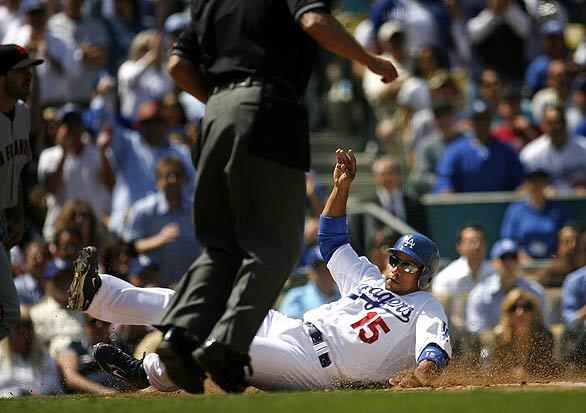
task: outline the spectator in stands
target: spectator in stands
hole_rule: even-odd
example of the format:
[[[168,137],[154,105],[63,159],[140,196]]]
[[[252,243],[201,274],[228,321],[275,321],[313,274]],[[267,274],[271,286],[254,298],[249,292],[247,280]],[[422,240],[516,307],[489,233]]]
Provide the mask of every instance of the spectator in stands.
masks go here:
[[[411,181],[417,193],[421,195],[431,192],[437,181],[436,170],[438,163],[446,148],[453,142],[462,136],[455,128],[455,107],[449,101],[443,100],[436,100],[433,104],[433,113],[435,128],[428,134],[423,136],[421,144],[415,148],[415,157],[411,177]]]
[[[302,318],[304,313],[320,306],[340,299],[340,294],[336,285],[325,262],[318,258],[311,266],[307,276],[308,282],[303,286],[295,287],[287,291],[280,306],[279,311],[288,316],[294,318]]]
[[[142,17],[139,0],[114,0],[114,13],[106,21],[110,39],[109,58],[109,62],[108,66],[112,73],[116,73],[119,66],[121,65],[128,54],[133,40],[139,33],[147,29]]]
[[[445,151],[439,161],[437,168],[437,180],[434,190],[439,193],[456,192],[511,191],[516,189],[521,182],[523,169],[517,154],[513,148],[499,141],[490,134],[491,115],[488,107],[485,102],[478,100],[472,104],[468,114],[472,127],[472,131],[464,137],[453,142]]]
[[[586,148],[568,136],[564,111],[561,106],[551,105],[545,108],[543,115],[542,127],[544,134],[524,147],[520,154],[520,158],[527,170],[535,170],[540,169],[546,171],[549,175],[553,186],[558,190],[567,191],[577,187],[584,187],[586,183]]]
[[[184,188],[187,182],[187,173],[182,160],[174,156],[165,156],[158,161],[156,168],[157,179],[156,183],[158,191],[143,198],[134,203],[130,210],[123,237],[126,242],[133,243],[137,252],[150,255],[161,267],[164,287],[177,281],[199,255],[200,247],[196,239],[191,214],[191,200],[185,196]]]
[[[26,305],[28,306],[36,304],[44,297],[44,291],[42,286],[45,267],[49,256],[49,252],[47,246],[44,242],[39,240],[30,242],[25,249],[25,260],[24,264],[25,274],[19,276],[14,279],[15,285],[17,289],[21,305]]]
[[[75,50],[73,45],[65,42],[62,38],[58,37],[47,29],[47,4],[42,0],[24,0],[21,9],[24,13],[24,25],[11,29],[5,35],[1,43],[12,43],[24,46],[32,58],[44,59],[45,64],[37,68],[36,72],[39,80],[40,94],[39,100],[41,105],[45,106],[52,105],[61,105],[75,97],[70,87],[69,79],[78,77],[81,70],[80,62],[74,58]]]
[[[368,255],[370,261],[376,265],[381,272],[385,271],[389,263],[388,261],[390,256],[389,250],[394,244],[398,237],[393,231],[388,228],[375,230],[373,238],[370,243]]]
[[[67,311],[66,307],[68,299],[67,291],[73,278],[73,265],[71,261],[57,258],[48,263],[44,275],[44,283],[45,297],[37,304],[31,307],[30,314],[36,332],[41,343],[47,347],[51,355],[56,356],[68,347],[71,342],[85,339],[83,314]]]
[[[53,357],[49,355],[37,338],[33,324],[27,307],[21,307],[21,317],[10,335],[0,343],[0,398],[9,397],[58,394],[63,392],[60,373]]]
[[[173,134],[178,134],[185,135],[186,133],[187,119],[184,108],[179,101],[178,96],[175,92],[168,92],[163,97],[160,104],[161,108],[161,117],[165,126],[165,136],[171,138]]]
[[[55,233],[64,228],[77,228],[82,236],[81,245],[90,245],[101,246],[100,238],[101,226],[90,204],[82,199],[72,199],[64,205],[56,219],[54,225]]]
[[[434,115],[433,108],[435,106],[448,104],[452,106],[455,115],[454,120],[458,117],[462,101],[462,95],[453,75],[449,72],[445,70],[437,70],[427,81],[431,99],[431,107],[420,110],[414,113],[411,118],[411,140],[414,151],[419,151],[419,146],[428,140],[429,136],[437,127]],[[452,128],[459,131],[462,128],[456,123]]]
[[[561,308],[562,306],[562,317],[565,327],[565,331],[563,339],[563,355],[565,360],[582,369],[586,368],[586,232],[581,235],[578,248],[582,256],[582,267],[569,275],[568,275],[563,284]]]
[[[156,191],[156,164],[158,160],[167,155],[177,156],[183,161],[187,175],[186,195],[190,200],[194,186],[193,182],[195,173],[188,148],[183,145],[169,142],[164,135],[164,125],[161,120],[159,103],[153,101],[149,101],[140,106],[137,117],[137,132],[121,128],[114,131],[112,128],[104,128],[99,135],[98,142],[111,150],[113,167],[115,171],[116,182],[112,196],[112,209],[108,229],[116,235],[122,235],[124,224],[128,210],[133,203],[151,193]]]
[[[3,39],[6,34],[7,29],[14,25],[19,28],[22,23],[21,0],[4,0],[0,7],[0,39]]]
[[[547,106],[554,105],[559,105],[563,108],[569,131],[579,124],[581,117],[572,104],[571,95],[571,91],[572,79],[570,75],[567,63],[563,60],[552,60],[549,64],[547,72],[547,87],[537,92],[533,97],[531,101],[531,110],[534,122],[542,123],[544,119],[544,112]]]
[[[538,298],[541,308],[545,308],[545,298],[543,288],[537,283],[518,275],[519,263],[518,259],[519,247],[512,239],[501,239],[494,244],[491,250],[491,256],[492,264],[496,271],[493,275],[486,277],[473,288],[468,298],[466,313],[466,324],[469,332],[476,333],[493,329],[499,320],[501,305],[505,296],[516,287],[534,294]]]
[[[173,84],[165,67],[165,61],[162,46],[162,35],[151,29],[140,33],[133,39],[127,59],[120,67],[118,71],[118,91],[120,102],[120,114],[131,123],[135,121],[138,109],[143,102],[151,100],[159,100],[168,92],[172,90]]]
[[[80,109],[76,104],[67,103],[60,111],[60,124],[57,133],[55,146],[46,149],[41,153],[38,166],[39,181],[45,184],[49,192],[47,201],[48,209],[44,227],[44,237],[50,241],[54,234],[54,223],[61,209],[66,202],[75,198],[79,198],[88,202],[100,219],[109,212],[110,202],[111,197],[110,192],[114,184],[114,176],[107,158],[105,146],[101,145],[99,148],[88,142],[81,115]]]
[[[518,151],[527,143],[537,138],[540,134],[539,130],[533,123],[530,118],[522,113],[521,104],[521,95],[519,91],[512,87],[504,87],[500,95],[497,105],[497,112],[499,123],[491,129],[491,133],[502,142],[509,144]]]
[[[486,68],[481,71],[479,78],[479,82],[477,94],[479,99],[483,101],[488,105],[489,109],[493,114],[497,113],[499,98],[503,90],[503,84],[500,73],[491,68]]]
[[[433,45],[439,47],[446,48],[451,45],[450,32],[450,19],[448,10],[445,4],[432,0],[383,0],[374,3],[370,11],[370,16],[373,23],[374,34],[376,34],[381,26],[388,21],[397,21],[405,27],[408,52],[413,54],[420,50],[424,45]]]
[[[433,294],[444,306],[448,315],[452,332],[460,333],[466,330],[465,322],[466,318],[465,310],[467,297],[471,290],[483,280],[494,273],[494,268],[486,258],[486,235],[484,227],[479,224],[468,224],[459,229],[456,245],[456,249],[460,257],[448,265],[433,278],[431,288]]]
[[[542,308],[539,301],[532,293],[516,287],[503,298],[500,308],[500,320],[494,330],[494,344],[492,352],[491,367],[505,379],[511,379],[517,381],[526,381],[537,378],[555,377],[559,372],[554,359],[554,342],[553,335],[544,324]]]
[[[408,53],[405,44],[405,36],[403,28],[399,22],[395,21],[388,21],[383,24],[378,31],[377,39],[381,49],[381,55],[391,60],[397,71],[398,77],[390,83],[382,83],[377,75],[365,68],[362,80],[362,85],[366,99],[373,108],[376,118],[380,120],[385,117],[391,116],[396,108],[396,99],[405,79],[411,75],[412,70]]]
[[[566,50],[564,39],[564,27],[558,20],[548,20],[540,26],[539,30],[540,42],[540,54],[533,59],[529,65],[525,73],[525,86],[529,94],[532,95],[546,86],[547,73],[549,65],[552,60],[565,60]]]
[[[120,238],[116,237],[112,237],[107,240],[105,245],[101,250],[101,257],[100,261],[103,272],[115,276],[124,280],[129,281],[130,272],[130,268],[133,258],[134,252],[131,247]]]
[[[501,226],[500,237],[514,239],[520,247],[520,258],[522,262],[534,259],[540,259],[551,258],[556,251],[557,243],[557,234],[568,219],[565,208],[559,203],[547,199],[545,189],[549,182],[549,174],[543,170],[530,170],[525,174],[522,186],[523,199],[510,204],[505,212]]]
[[[582,226],[576,223],[568,223],[559,230],[557,236],[557,250],[550,264],[545,268],[536,274],[536,279],[544,286],[560,287],[564,281],[567,275],[577,270],[582,264],[582,256],[583,252],[579,250],[579,241],[583,230]]]
[[[377,159],[374,163],[372,169],[376,190],[375,196],[365,201],[372,202],[380,206],[391,215],[405,222],[419,232],[423,233],[427,233],[428,227],[424,207],[418,200],[405,192],[402,183],[402,169],[397,159],[390,155],[386,155]]]
[[[52,16],[48,22],[49,30],[66,44],[73,44],[76,48],[76,58],[81,62],[82,68],[77,76],[69,78],[69,89],[74,102],[85,104],[89,103],[91,96],[99,71],[103,69],[107,63],[109,40],[107,31],[101,22],[95,18],[83,16],[80,10],[85,0],[63,0],[63,11]]]
[[[100,368],[92,354],[92,347],[99,342],[105,342],[112,343],[109,332],[110,324],[106,322],[92,318],[86,315],[84,324],[85,336],[83,340],[76,340],[71,342],[67,348],[60,352],[57,356],[57,363],[63,375],[63,380],[66,387],[69,391],[97,394],[108,394],[128,388],[123,383],[106,373]],[[116,343],[117,346],[122,345],[128,350],[124,343]]]
[[[488,0],[485,8],[476,16],[468,21],[467,27],[476,59],[481,67],[493,67],[509,81],[521,82],[523,76],[523,70],[525,66],[524,55],[524,43],[530,34],[531,26],[531,20],[525,11],[521,8],[516,0]]]
[[[138,287],[148,288],[153,287],[158,287],[163,285],[163,278],[158,264],[147,255],[142,254],[132,260],[129,272],[130,271],[129,281],[134,285]]]
[[[578,75],[572,84],[572,99],[577,115],[581,119],[577,126],[571,131],[572,137],[578,139],[582,142],[583,146],[586,146],[586,75],[586,71],[584,71],[579,75]]]

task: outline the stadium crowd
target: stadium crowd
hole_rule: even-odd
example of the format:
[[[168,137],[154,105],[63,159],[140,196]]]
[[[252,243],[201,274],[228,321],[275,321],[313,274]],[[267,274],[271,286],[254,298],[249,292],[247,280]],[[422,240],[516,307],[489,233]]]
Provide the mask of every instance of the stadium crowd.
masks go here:
[[[311,130],[365,136],[356,140],[357,149],[377,157],[372,169],[373,191],[368,201],[377,203],[390,214],[431,237],[421,196],[431,193],[517,191],[520,199],[510,204],[503,219],[499,241],[487,246],[485,227],[463,221],[455,240],[460,257],[443,268],[434,279],[430,290],[446,305],[457,360],[501,372],[510,380],[524,380],[560,370],[566,363],[580,375],[586,367],[586,230],[561,204],[550,199],[552,194],[580,193],[586,189],[586,2],[574,0],[364,0],[365,15],[353,20],[339,10],[360,43],[394,61],[400,77],[386,85],[368,70],[322,54],[305,97]],[[66,310],[67,291],[73,275],[73,262],[84,245],[96,245],[100,252],[100,270],[140,286],[173,286],[200,252],[190,215],[195,173],[190,154],[206,106],[174,85],[166,71],[167,49],[189,21],[188,7],[180,0],[4,0],[0,2],[0,41],[20,45],[45,64],[36,67],[34,90],[28,102],[34,114],[30,141],[34,160],[23,172],[27,228],[23,242],[9,251],[23,317],[9,337],[0,343],[0,397],[71,392],[108,393],[127,390],[124,384],[105,375],[92,358],[91,345],[107,340],[139,356],[161,336],[148,328],[112,325]],[[340,297],[316,246],[318,220],[326,195],[315,173],[307,173],[307,213],[304,250],[298,267],[307,271],[307,282],[284,291],[279,303],[282,312],[294,316]],[[367,255],[382,268],[389,264],[386,250],[398,236],[380,224]],[[545,288],[561,288],[560,308],[549,308]],[[522,275],[520,268],[536,259],[546,263],[529,276]],[[562,331],[551,333],[552,314],[561,314]]]

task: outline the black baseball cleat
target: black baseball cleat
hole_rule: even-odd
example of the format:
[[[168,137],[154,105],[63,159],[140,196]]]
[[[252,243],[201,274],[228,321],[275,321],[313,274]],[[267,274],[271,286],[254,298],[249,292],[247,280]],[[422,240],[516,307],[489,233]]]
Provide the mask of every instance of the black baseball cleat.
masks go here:
[[[87,310],[102,282],[98,274],[97,265],[97,247],[89,246],[83,248],[80,252],[77,259],[74,264],[74,277],[72,282],[68,291],[68,301],[67,308],[71,310],[83,311]]]
[[[226,346],[219,343],[216,340],[212,339],[207,341],[204,345],[196,349],[192,354],[193,359],[209,374],[211,378],[220,388],[229,393],[242,393],[249,385],[245,372],[245,366],[248,370],[248,374],[252,376],[252,369],[250,365],[250,357],[246,354],[242,354],[235,351]]]
[[[148,379],[143,366],[143,360],[139,360],[124,352],[117,347],[113,345],[105,343],[98,343],[93,348],[94,358],[101,369],[110,375],[125,382],[131,387],[136,390],[146,388],[150,386]]]
[[[205,371],[195,363],[191,357],[191,352],[199,345],[199,341],[186,330],[178,327],[171,327],[165,334],[156,351],[165,367],[169,377],[176,385],[189,393],[195,394],[204,393],[204,388],[203,384],[205,377]]]

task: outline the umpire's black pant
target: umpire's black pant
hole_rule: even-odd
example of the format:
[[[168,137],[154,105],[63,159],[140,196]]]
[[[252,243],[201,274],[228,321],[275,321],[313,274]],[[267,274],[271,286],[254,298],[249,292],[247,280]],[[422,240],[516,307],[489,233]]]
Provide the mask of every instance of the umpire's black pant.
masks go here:
[[[223,89],[210,97],[201,131],[205,141],[198,165],[194,203],[194,221],[197,237],[203,248],[203,253],[192,265],[177,286],[176,294],[156,325],[164,330],[171,326],[182,327],[189,330],[203,342],[212,338],[238,352],[247,353],[251,342],[260,325],[298,259],[303,233],[305,201],[305,177],[304,172],[264,158],[252,155],[250,149],[261,113],[262,85]],[[290,124],[280,124],[282,130],[274,130],[270,139],[277,140],[296,121],[291,113]]]

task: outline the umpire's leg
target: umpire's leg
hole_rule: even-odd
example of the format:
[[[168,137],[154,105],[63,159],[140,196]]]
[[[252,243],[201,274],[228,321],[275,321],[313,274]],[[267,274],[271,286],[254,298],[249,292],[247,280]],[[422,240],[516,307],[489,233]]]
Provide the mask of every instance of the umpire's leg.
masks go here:
[[[303,237],[305,202],[305,174],[301,171],[284,166],[275,162],[252,156],[244,149],[229,167],[229,179],[235,212],[237,242],[244,252],[245,256],[235,281],[225,312],[208,337],[217,341],[240,353],[247,353],[250,343],[268,311],[274,303],[285,281],[293,269],[298,259]]]
[[[7,253],[3,247],[0,247],[0,340],[9,335],[12,329],[17,323],[20,318],[19,300],[12,273]]]

